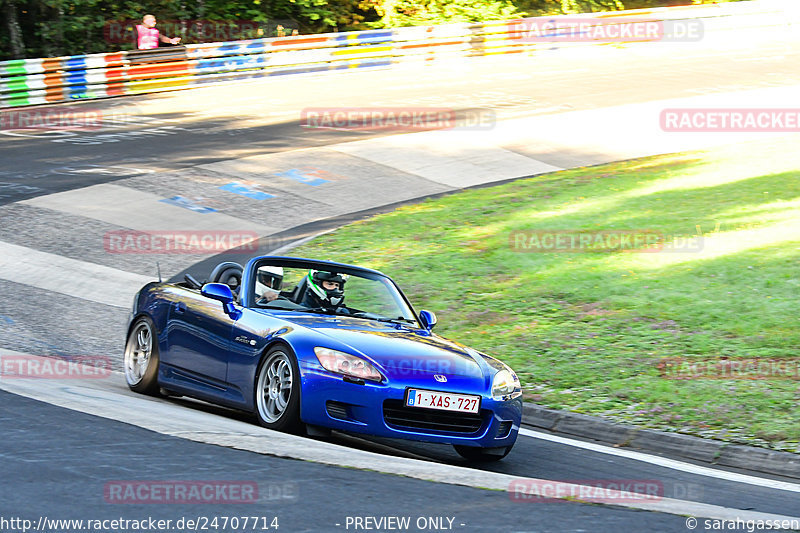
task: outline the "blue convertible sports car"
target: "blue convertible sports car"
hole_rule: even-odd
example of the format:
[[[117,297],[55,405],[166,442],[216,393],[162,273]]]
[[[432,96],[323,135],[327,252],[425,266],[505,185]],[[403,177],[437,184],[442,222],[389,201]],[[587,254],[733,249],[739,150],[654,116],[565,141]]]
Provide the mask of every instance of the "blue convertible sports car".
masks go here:
[[[384,437],[450,444],[469,460],[497,460],[508,454],[517,439],[522,410],[521,389],[517,375],[501,361],[432,333],[437,318],[425,309],[416,313],[393,280],[378,271],[339,263],[286,257],[264,256],[251,259],[244,268],[230,261],[218,265],[204,285],[188,274],[182,283],[152,282],[141,289],[134,300],[124,357],[125,376],[130,389],[141,393],[183,395],[255,413],[262,426],[282,431],[318,433],[322,428]]]

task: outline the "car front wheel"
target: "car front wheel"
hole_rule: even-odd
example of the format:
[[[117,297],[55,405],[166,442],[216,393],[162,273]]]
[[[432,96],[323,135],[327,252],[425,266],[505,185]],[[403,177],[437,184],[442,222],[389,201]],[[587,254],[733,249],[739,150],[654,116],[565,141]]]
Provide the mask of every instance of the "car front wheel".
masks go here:
[[[270,350],[264,358],[259,368],[256,381],[255,396],[256,414],[261,425],[268,428],[297,434],[302,428],[299,414],[300,410],[300,391],[299,370],[295,356],[287,348],[280,346]]]

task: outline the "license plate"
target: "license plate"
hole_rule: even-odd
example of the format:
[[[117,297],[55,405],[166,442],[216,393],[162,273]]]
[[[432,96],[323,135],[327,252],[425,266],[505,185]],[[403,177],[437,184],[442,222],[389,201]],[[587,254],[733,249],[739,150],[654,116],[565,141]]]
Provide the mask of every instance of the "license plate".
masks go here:
[[[480,397],[478,396],[414,389],[409,389],[406,401],[406,406],[469,413],[478,413],[480,405]]]

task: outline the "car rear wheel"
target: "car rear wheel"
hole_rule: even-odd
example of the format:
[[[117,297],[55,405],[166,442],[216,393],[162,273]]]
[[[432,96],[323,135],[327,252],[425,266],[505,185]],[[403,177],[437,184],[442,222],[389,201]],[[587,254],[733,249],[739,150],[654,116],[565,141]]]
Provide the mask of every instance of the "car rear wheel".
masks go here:
[[[458,445],[454,445],[455,451],[464,458],[470,461],[479,462],[491,462],[500,460],[507,456],[510,452],[513,446],[509,446],[500,448],[483,448]]]
[[[154,333],[155,329],[151,321],[146,316],[137,320],[132,328],[127,340],[124,355],[124,371],[127,383],[130,389],[136,392],[153,395],[158,393],[159,389],[157,381],[159,362],[159,354]]]
[[[270,350],[264,358],[258,371],[255,390],[255,396],[256,414],[261,425],[268,428],[287,432],[296,433],[303,429],[299,414],[300,408],[300,392],[299,371],[296,359],[287,348],[280,346]]]

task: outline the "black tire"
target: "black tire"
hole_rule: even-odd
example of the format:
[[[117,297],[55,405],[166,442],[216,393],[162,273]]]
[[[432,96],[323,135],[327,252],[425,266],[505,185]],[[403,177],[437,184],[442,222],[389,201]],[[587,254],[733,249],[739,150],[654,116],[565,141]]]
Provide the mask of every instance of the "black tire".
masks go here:
[[[132,326],[126,342],[123,365],[127,384],[131,390],[144,394],[159,395],[159,387],[157,381],[158,371],[160,362],[158,349],[158,345],[155,326],[148,317],[140,317]]]
[[[255,411],[259,424],[270,429],[291,433],[302,433],[303,425],[300,419],[300,404],[301,400],[300,373],[296,358],[288,347],[280,345],[270,349],[260,364],[256,375],[254,391],[254,401]]]
[[[458,454],[469,461],[476,462],[492,462],[501,460],[509,454],[513,446],[507,446],[503,452],[499,453],[487,453],[487,450],[483,448],[458,445],[454,445],[453,447]]]

